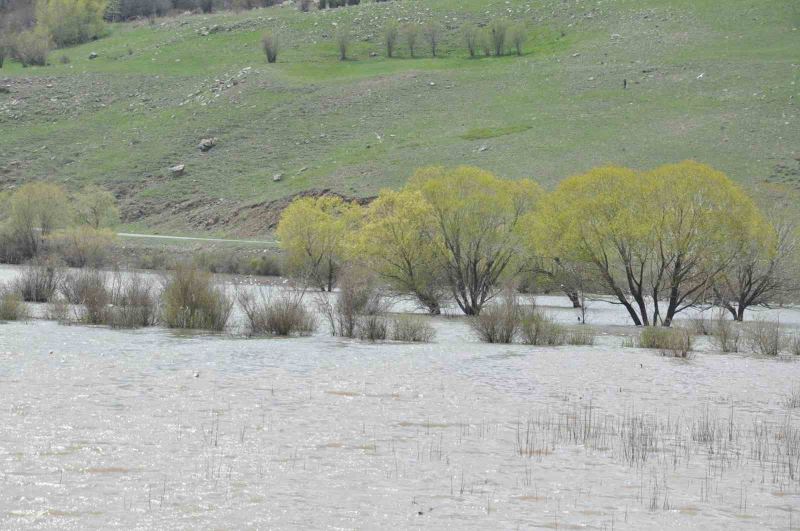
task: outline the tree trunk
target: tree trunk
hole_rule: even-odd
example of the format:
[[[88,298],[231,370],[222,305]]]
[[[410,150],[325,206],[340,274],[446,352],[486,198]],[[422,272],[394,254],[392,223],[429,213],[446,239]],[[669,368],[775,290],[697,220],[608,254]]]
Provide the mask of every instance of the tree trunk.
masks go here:
[[[572,304],[573,309],[578,309],[582,307],[581,301],[579,296],[577,292],[572,290],[569,290],[565,292]]]

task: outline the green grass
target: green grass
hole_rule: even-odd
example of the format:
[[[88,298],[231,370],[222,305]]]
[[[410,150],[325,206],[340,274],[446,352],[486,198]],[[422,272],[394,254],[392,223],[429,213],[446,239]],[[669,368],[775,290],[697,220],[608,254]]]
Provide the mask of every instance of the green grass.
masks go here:
[[[800,4],[791,0],[729,0],[723,9],[710,0],[509,1],[457,0],[401,0],[310,13],[284,8],[158,19],[153,26],[145,22],[114,25],[105,39],[52,53],[51,66],[25,69],[9,61],[0,72],[0,84],[11,84],[12,94],[0,94],[0,184],[4,189],[35,178],[57,179],[72,188],[96,182],[120,192],[128,224],[163,233],[252,236],[268,230],[206,221],[226,215],[240,205],[269,201],[311,188],[327,188],[361,197],[402,185],[417,166],[475,164],[510,178],[533,177],[548,187],[569,175],[607,162],[642,168],[692,158],[713,164],[744,184],[773,180],[778,166],[798,166],[800,79]],[[468,22],[484,23],[499,15],[525,22],[530,32],[523,55],[469,59],[461,41],[461,26]],[[438,19],[448,27],[436,59],[419,43],[419,57],[411,59],[401,43],[398,58],[384,58],[380,27],[399,18]],[[277,64],[267,65],[260,48],[261,34],[269,28],[283,43]],[[333,37],[343,24],[353,28],[352,60],[339,62]],[[219,144],[207,154],[196,150],[199,139],[216,136]],[[180,162],[187,165],[186,175],[172,179],[167,168]],[[223,30],[203,37],[198,30],[217,24]]]

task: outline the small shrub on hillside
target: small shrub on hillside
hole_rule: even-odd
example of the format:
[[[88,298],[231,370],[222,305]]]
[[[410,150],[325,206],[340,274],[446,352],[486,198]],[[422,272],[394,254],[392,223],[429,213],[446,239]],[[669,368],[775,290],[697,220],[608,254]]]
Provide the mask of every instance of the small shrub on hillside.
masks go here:
[[[303,12],[308,12],[310,9],[312,3],[311,0],[296,0],[296,3],[299,10]]]
[[[180,265],[168,278],[162,294],[163,306],[163,321],[169,328],[200,329],[219,331],[224,330],[232,310],[233,302],[221,287],[215,286],[211,274],[190,266]]]
[[[59,288],[64,277],[64,272],[63,267],[58,264],[53,260],[49,259],[36,259],[26,266],[12,284],[25,302],[48,302],[53,298]]]
[[[395,341],[428,343],[432,341],[435,336],[435,330],[427,321],[422,318],[415,316],[399,316],[392,321],[391,326],[391,339]]]
[[[407,47],[409,51],[409,55],[413,58],[415,55],[416,46],[419,34],[419,26],[414,23],[409,23],[404,25],[402,29],[402,35]]]
[[[0,289],[0,321],[11,321],[26,320],[28,316],[27,308],[19,293],[14,289],[8,286],[2,286]]]
[[[423,28],[423,33],[430,47],[432,56],[436,58],[442,31],[441,26],[434,22],[427,22]]]
[[[524,26],[521,24],[516,24],[510,28],[509,33],[509,39],[515,51],[518,56],[523,56],[523,48],[525,43],[527,39],[527,33]]]
[[[339,59],[343,61],[347,60],[347,56],[351,41],[351,37],[349,29],[345,28],[340,28],[336,35],[336,41],[339,53]]]
[[[678,328],[673,328],[649,326],[642,329],[639,338],[639,347],[657,350],[663,355],[680,358],[688,358],[692,351],[693,343],[693,337],[689,330]]]
[[[464,41],[468,50],[470,57],[475,57],[480,44],[480,33],[477,27],[471,24],[464,27]]]
[[[273,33],[269,32],[263,35],[261,40],[262,48],[266,56],[268,63],[276,63],[279,49],[277,37]]]
[[[59,62],[61,64],[69,64],[70,62],[70,60],[68,56],[66,55],[62,55],[61,57],[60,55]]]
[[[214,7],[214,3],[213,0],[199,0],[199,6],[202,12],[207,14],[213,12]]]
[[[781,351],[783,340],[780,324],[779,322],[763,320],[755,320],[749,324],[745,330],[744,335],[745,343],[751,352],[767,356],[777,356]]]
[[[501,343],[506,344],[514,342],[520,323],[520,308],[515,296],[507,296],[500,302],[485,307],[478,316],[473,317],[470,321],[470,325],[480,340],[487,343]]]
[[[18,60],[23,66],[45,66],[47,63],[47,58],[50,50],[51,44],[49,35],[45,32],[36,29],[32,29],[17,34],[11,43],[14,58]]]
[[[564,327],[555,322],[552,318],[544,314],[534,307],[525,310],[521,316],[520,327],[522,342],[529,345],[542,346],[556,346],[564,344],[566,337],[566,332]],[[579,340],[578,335],[574,339]]]
[[[508,24],[505,20],[497,19],[490,24],[488,31],[492,48],[494,52],[495,56],[501,56],[505,54],[506,48],[506,42],[508,34]]]
[[[385,30],[384,37],[384,42],[385,44],[387,57],[392,58],[396,47],[398,38],[399,32],[398,28],[396,24],[389,24]]]
[[[286,290],[268,299],[262,296],[259,300],[252,292],[240,291],[238,295],[238,300],[247,320],[247,334],[253,336],[263,335],[284,336],[300,336],[312,334],[316,329],[316,320],[314,316],[303,304],[303,293]]]

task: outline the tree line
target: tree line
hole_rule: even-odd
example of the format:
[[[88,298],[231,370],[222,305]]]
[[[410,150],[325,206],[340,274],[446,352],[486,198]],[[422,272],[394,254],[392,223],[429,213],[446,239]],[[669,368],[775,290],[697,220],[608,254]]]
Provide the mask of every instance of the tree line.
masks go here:
[[[531,275],[553,278],[578,306],[585,302],[586,290],[594,290],[623,306],[634,325],[670,326],[678,314],[690,307],[716,304],[740,321],[749,307],[784,302],[800,293],[800,264],[797,227],[785,189],[773,190],[769,212],[762,212],[751,195],[721,172],[701,163],[687,161],[642,171],[612,165],[567,178],[549,193],[532,180],[507,180],[475,167],[420,168],[401,190],[384,190],[367,207],[332,196],[296,199],[283,213],[276,233],[286,254],[287,272],[323,290],[332,290],[342,270],[363,269],[378,275],[398,295],[410,297],[430,313],[437,314],[452,300],[465,315],[478,315],[503,288]],[[777,207],[781,197],[786,208]]]

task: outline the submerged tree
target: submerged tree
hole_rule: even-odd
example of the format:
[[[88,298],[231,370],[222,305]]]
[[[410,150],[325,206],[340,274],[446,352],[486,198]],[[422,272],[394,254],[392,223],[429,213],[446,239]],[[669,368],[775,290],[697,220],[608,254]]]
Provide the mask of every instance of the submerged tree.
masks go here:
[[[534,219],[528,222],[538,249],[554,257],[592,264],[600,281],[625,308],[635,325],[659,325],[670,326],[676,314],[708,298],[713,283],[754,236],[763,219],[752,200],[724,174],[699,163],[688,161],[678,164],[666,165],[644,173],[620,167],[603,167],[565,180],[548,197]]]
[[[356,238],[355,255],[361,259],[399,294],[410,295],[431,314],[439,314],[447,291],[447,281],[442,272],[440,260],[442,243],[437,230],[432,208],[419,191],[399,191],[383,190],[375,201],[366,209],[364,223]]]
[[[346,253],[346,236],[359,225],[361,208],[357,203],[349,203],[337,196],[323,196],[318,198],[303,198],[293,201],[284,211],[277,228],[277,235],[286,254],[287,271],[294,276],[308,280],[323,290],[332,290]]]
[[[440,240],[440,262],[453,298],[466,315],[478,315],[483,307],[495,294],[502,276],[512,271],[511,265],[519,256],[521,243],[518,225],[523,215],[533,210],[541,193],[539,186],[531,180],[510,181],[501,179],[486,171],[477,168],[464,166],[455,168],[436,167],[419,170],[407,185],[409,190],[418,190],[431,207],[431,216]]]

